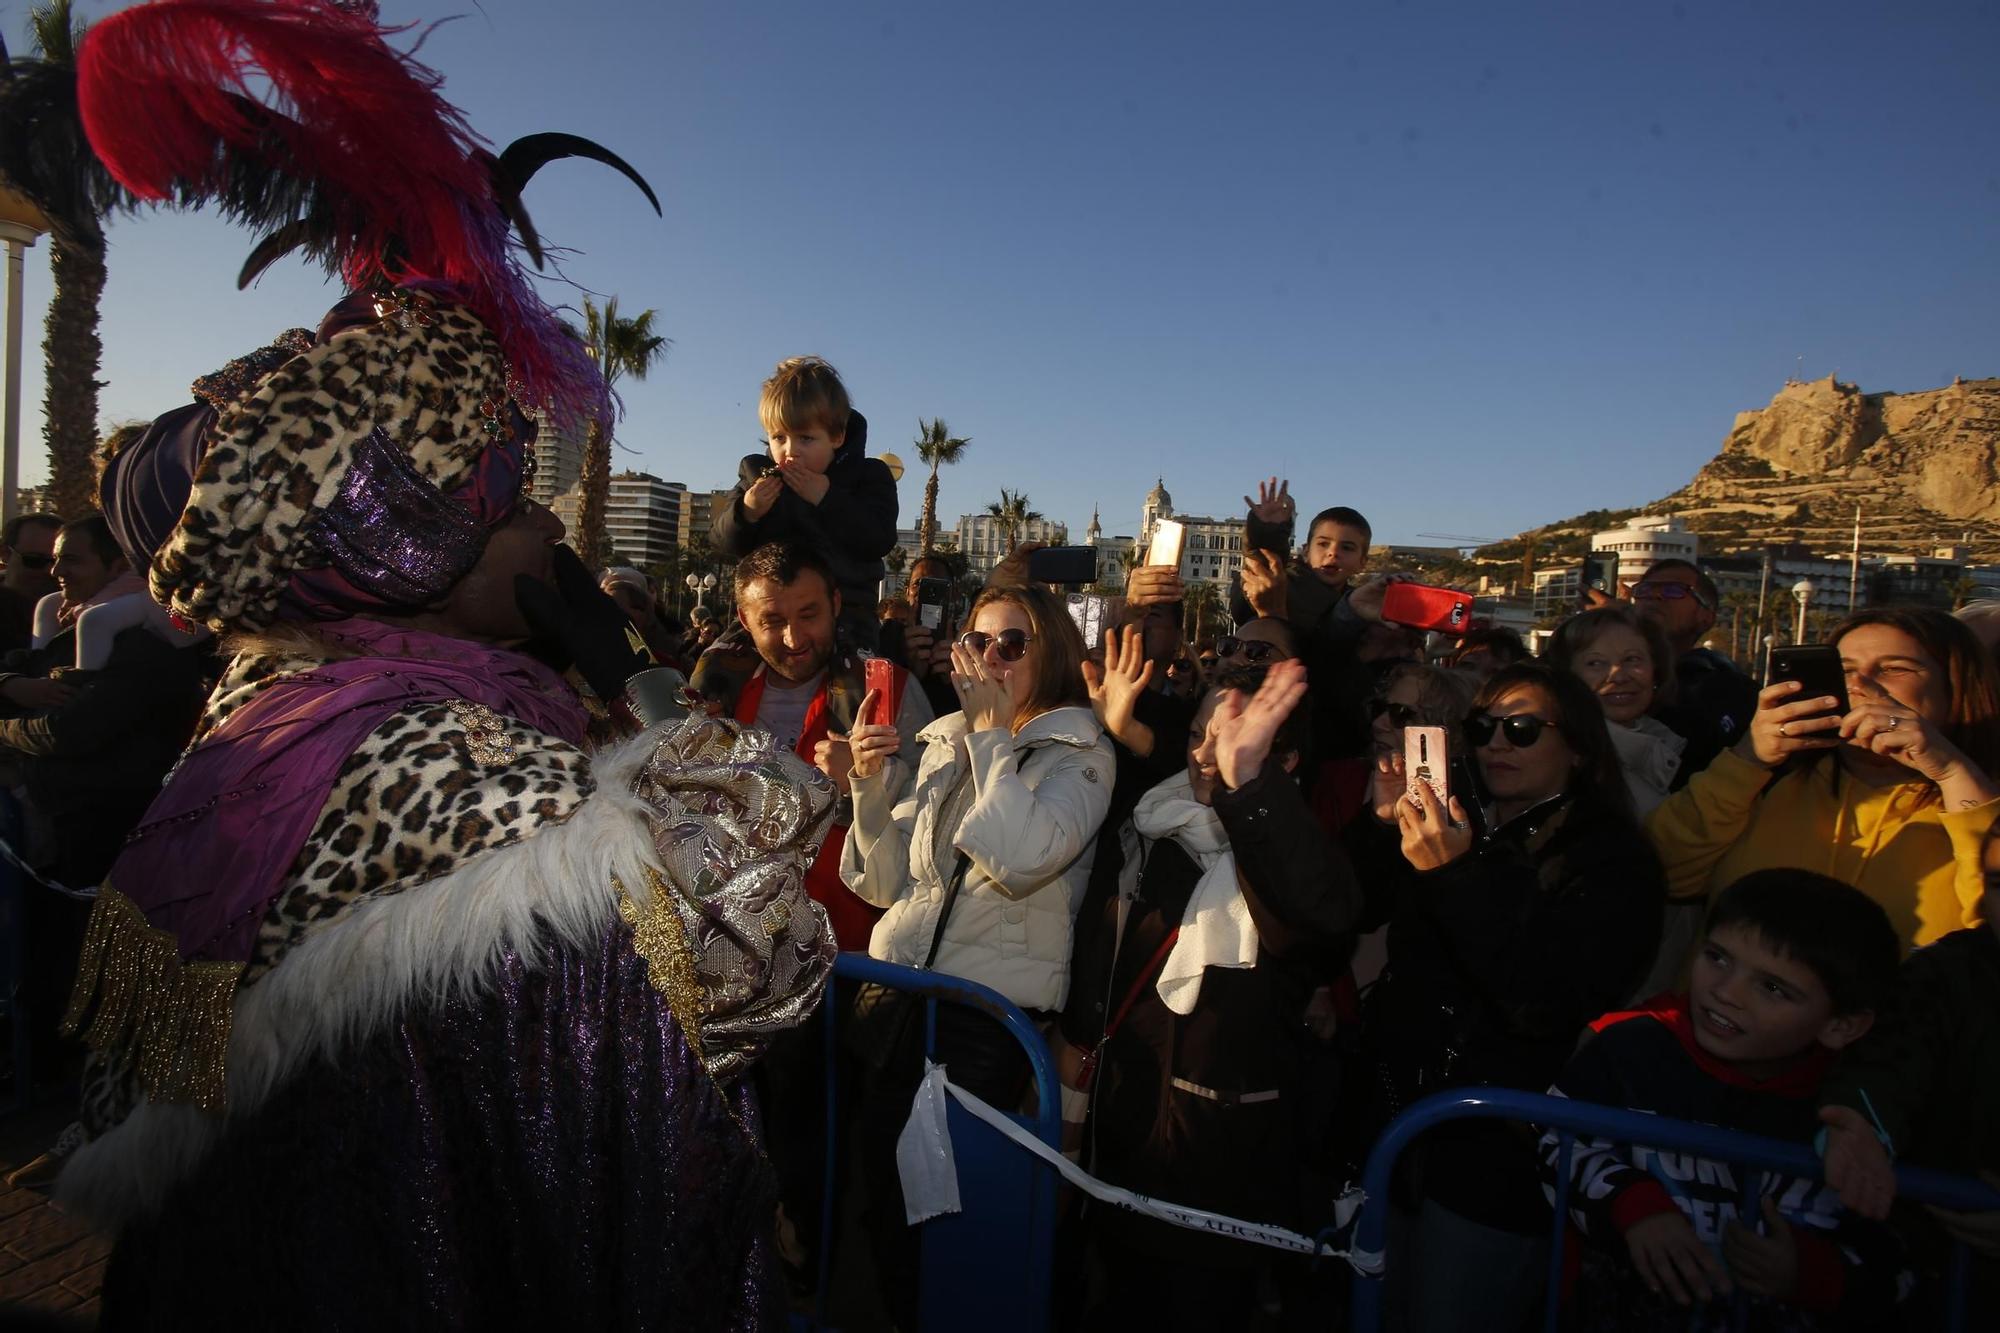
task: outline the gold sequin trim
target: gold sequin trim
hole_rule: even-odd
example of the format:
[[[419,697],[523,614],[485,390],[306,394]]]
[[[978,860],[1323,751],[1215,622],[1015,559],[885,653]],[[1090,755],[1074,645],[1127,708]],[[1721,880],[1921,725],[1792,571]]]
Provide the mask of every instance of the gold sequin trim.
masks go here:
[[[76,984],[63,1024],[64,1033],[77,1036],[91,1049],[119,1056],[134,1069],[147,1098],[157,1102],[189,1103],[219,1114],[226,1106],[226,1055],[233,1019],[233,1002],[244,964],[182,961],[174,935],[152,927],[136,904],[107,884],[100,890],[83,943]]]
[[[706,1064],[701,1025],[704,995],[686,939],[684,925],[672,905],[672,890],[657,869],[646,867],[650,899],[646,909],[640,909],[617,876],[613,876],[620,916],[633,931],[634,950],[647,961],[649,978],[655,990],[661,994],[698,1057]]]
[[[518,752],[505,720],[487,706],[464,700],[447,701],[447,707],[465,729],[468,751],[475,762],[488,769],[508,766],[516,761]]]

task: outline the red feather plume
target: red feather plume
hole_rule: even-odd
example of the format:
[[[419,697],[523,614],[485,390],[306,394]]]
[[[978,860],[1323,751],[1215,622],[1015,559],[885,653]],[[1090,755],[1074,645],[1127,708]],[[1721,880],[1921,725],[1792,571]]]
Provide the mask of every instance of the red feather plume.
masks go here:
[[[355,291],[385,284],[440,285],[479,316],[495,335],[531,398],[561,417],[610,419],[611,399],[596,366],[532,287],[512,250],[481,140],[440,92],[442,76],[386,43],[403,29],[383,28],[369,14],[325,0],[151,0],[93,24],[79,56],[79,108],[92,145],[113,176],[143,201],[218,202],[230,216],[266,230],[304,220],[320,258]]]

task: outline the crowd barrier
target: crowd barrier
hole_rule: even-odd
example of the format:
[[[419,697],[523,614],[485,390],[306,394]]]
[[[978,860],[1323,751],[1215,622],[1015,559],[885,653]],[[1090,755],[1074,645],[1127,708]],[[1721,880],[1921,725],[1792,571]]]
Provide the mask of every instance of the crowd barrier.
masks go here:
[[[1054,1171],[953,1101],[947,1113],[963,1211],[920,1224],[919,1328],[1039,1331],[1049,1324],[1058,1180]],[[955,1004],[976,1009],[1006,1027],[1031,1063],[1034,1115],[1008,1117],[1054,1149],[1061,1145],[1059,1088],[1043,1036],[1026,1015],[995,991],[962,979],[882,962],[857,953],[842,953],[835,966],[836,981],[877,984],[923,997],[926,1058],[934,1052],[938,1004]],[[823,1327],[831,1274],[842,1143],[838,1091],[840,1003],[830,991],[825,1012],[827,1146],[817,1290],[812,1327]]]
[[[1569,1165],[1576,1135],[1583,1134],[1612,1141],[1688,1153],[1730,1164],[1744,1184],[1738,1210],[1745,1217],[1757,1216],[1758,1169],[1811,1178],[1821,1174],[1821,1161],[1809,1146],[1639,1112],[1507,1089],[1471,1088],[1435,1094],[1412,1106],[1391,1123],[1372,1148],[1361,1181],[1366,1200],[1357,1220],[1351,1252],[1356,1271],[1351,1304],[1351,1333],[1377,1333],[1381,1326],[1383,1281],[1396,1256],[1386,1251],[1391,1179],[1401,1154],[1424,1132],[1450,1119],[1489,1118],[1525,1122],[1558,1131],[1560,1148],[1558,1190],[1552,1215],[1545,1328],[1556,1329],[1569,1204]],[[1921,1168],[1903,1167],[1897,1170],[1899,1198],[1959,1210],[2000,1211],[2000,1191],[1973,1179]],[[1954,1333],[1966,1329],[1969,1251],[1957,1244],[1947,1280],[1944,1327]],[[1744,1310],[1740,1293],[1732,1327],[1741,1327]]]

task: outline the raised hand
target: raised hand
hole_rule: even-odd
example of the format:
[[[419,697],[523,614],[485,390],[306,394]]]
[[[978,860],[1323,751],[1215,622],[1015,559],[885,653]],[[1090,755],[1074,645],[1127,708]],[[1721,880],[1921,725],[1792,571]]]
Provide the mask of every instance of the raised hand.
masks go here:
[[[1275,477],[1258,483],[1256,500],[1248,496],[1243,497],[1252,517],[1264,523],[1279,525],[1291,522],[1295,514],[1295,506],[1288,490],[1289,481]]]
[[[1219,698],[1209,724],[1209,744],[1221,781],[1231,790],[1241,787],[1257,776],[1269,756],[1278,729],[1307,691],[1305,666],[1295,659],[1273,664],[1256,693],[1246,699],[1240,691],[1228,691]]]
[[[1031,554],[1044,548],[1046,544],[1041,542],[1022,542],[990,570],[987,577],[987,586],[1017,588],[1027,586],[1030,581],[1028,575],[1029,561]]]
[[[1382,607],[1388,587],[1397,582],[1413,581],[1415,576],[1405,572],[1388,572],[1362,580],[1354,585],[1347,600],[1350,608],[1363,619],[1374,622],[1382,621]]]
[[[1826,1127],[1826,1140],[1822,1155],[1826,1182],[1839,1192],[1842,1206],[1864,1217],[1880,1221],[1888,1216],[1896,1191],[1894,1171],[1887,1151],[1869,1121],[1852,1108],[1837,1105],[1820,1108],[1819,1119]]]
[[[1026,689],[1025,672],[1013,667],[1001,667],[997,673],[989,670],[984,656],[961,644],[952,646],[953,669],[952,679],[959,692],[969,731],[978,731],[996,728],[1010,729],[1018,710],[1019,697]]]
[[[1838,736],[1847,742],[1904,765],[1934,783],[1940,783],[1966,762],[1965,757],[1934,725],[1890,695],[1875,681],[1859,677],[1855,683],[1859,688],[1851,691],[1850,711],[1839,720]]]
[[[1839,745],[1843,717],[1826,711],[1838,706],[1838,700],[1830,696],[1798,697],[1805,686],[1798,680],[1776,682],[1760,691],[1748,734],[1735,746],[1738,756],[1773,769],[1795,754],[1825,750]]]
[[[789,461],[779,466],[779,475],[783,485],[811,504],[818,505],[824,498],[830,488],[830,483],[826,475],[812,471],[796,461]]]
[[[900,751],[900,734],[894,725],[858,724],[851,729],[844,742],[850,758],[849,781],[869,781],[881,772],[888,758]],[[861,717],[870,716],[876,706],[878,691],[869,691],[864,697],[857,713]]]
[[[1170,566],[1149,566],[1137,566],[1129,572],[1126,593],[1126,604],[1130,607],[1176,604],[1182,601],[1185,591],[1177,569]]]
[[[1241,573],[1243,593],[1257,618],[1285,619],[1288,608],[1288,585],[1282,556],[1269,550],[1255,549],[1246,554]]]
[[[785,484],[781,474],[774,472],[762,476],[745,491],[742,501],[746,515],[753,520],[761,520],[769,514]]]
[[[1137,702],[1153,678],[1154,664],[1144,656],[1144,634],[1137,626],[1127,626],[1117,633],[1114,643],[1108,644],[1103,667],[1087,660],[1082,666],[1094,713],[1105,730],[1136,754],[1151,754],[1155,739],[1150,729],[1136,722],[1134,715]]]
[[[1414,796],[1406,791],[1396,808],[1398,825],[1402,836],[1401,847],[1407,861],[1418,871],[1433,870],[1449,863],[1470,850],[1474,839],[1469,820],[1457,796],[1452,796],[1448,808],[1439,803],[1429,783],[1420,781],[1414,784]]]

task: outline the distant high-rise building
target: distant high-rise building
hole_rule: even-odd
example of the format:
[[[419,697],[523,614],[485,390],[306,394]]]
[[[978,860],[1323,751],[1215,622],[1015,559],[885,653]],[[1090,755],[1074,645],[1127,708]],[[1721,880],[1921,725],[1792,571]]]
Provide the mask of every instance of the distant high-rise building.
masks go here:
[[[606,507],[606,529],[617,560],[646,570],[669,560],[679,541],[680,519],[688,488],[677,482],[667,482],[644,472],[617,473],[610,479]]]
[[[678,526],[678,543],[683,550],[692,550],[701,546],[709,536],[714,514],[730,502],[731,489],[712,491],[687,491],[683,493]]]
[[[579,483],[587,440],[582,429],[562,429],[546,418],[540,418],[534,450],[535,469],[529,495],[537,502],[552,508],[557,498]]]

